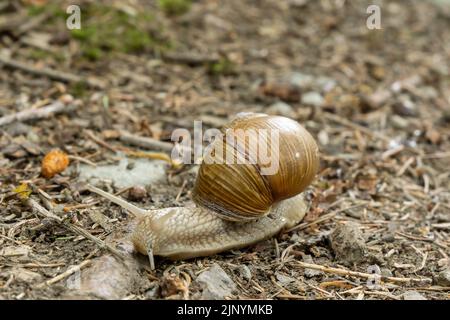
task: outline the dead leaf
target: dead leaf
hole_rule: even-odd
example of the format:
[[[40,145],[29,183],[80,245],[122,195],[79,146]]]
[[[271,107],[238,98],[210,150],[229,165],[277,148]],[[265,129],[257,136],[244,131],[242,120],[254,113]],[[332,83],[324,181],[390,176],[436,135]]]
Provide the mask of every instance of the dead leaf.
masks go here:
[[[12,191],[16,193],[17,193],[20,198],[23,199],[27,199],[30,195],[32,192],[32,191],[29,187],[27,183],[23,183],[17,187]]]

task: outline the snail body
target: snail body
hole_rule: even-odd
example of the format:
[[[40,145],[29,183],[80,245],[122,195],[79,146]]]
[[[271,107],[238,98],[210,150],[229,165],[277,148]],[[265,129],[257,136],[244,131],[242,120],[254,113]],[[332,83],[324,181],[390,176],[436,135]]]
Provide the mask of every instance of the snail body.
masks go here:
[[[143,210],[115,196],[89,185],[88,189],[127,209],[137,217],[137,223],[131,237],[137,251],[149,255],[151,267],[154,267],[153,255],[157,255],[175,259],[183,259],[209,255],[235,248],[241,248],[271,237],[285,228],[289,228],[302,220],[307,210],[307,206],[301,193],[312,181],[318,169],[318,148],[312,136],[295,121],[284,117],[269,116],[261,114],[245,114],[234,120],[222,129],[271,129],[279,133],[278,146],[279,156],[278,171],[271,175],[262,175],[263,165],[257,162],[240,164],[214,163],[207,161],[210,155],[206,154],[203,162],[200,166],[193,192],[194,205],[153,210]],[[248,153],[249,140],[243,140],[236,145],[230,145],[224,138],[220,138],[214,141],[215,146],[224,150],[226,155],[231,150],[236,151],[232,157],[252,158],[254,154]],[[266,139],[261,142],[268,143],[270,148],[273,141]]]

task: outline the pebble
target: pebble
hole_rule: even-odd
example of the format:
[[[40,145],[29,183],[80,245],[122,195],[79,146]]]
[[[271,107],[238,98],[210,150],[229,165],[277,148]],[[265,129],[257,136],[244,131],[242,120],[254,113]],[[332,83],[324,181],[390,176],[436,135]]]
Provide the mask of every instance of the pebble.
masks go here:
[[[393,104],[392,107],[394,113],[400,116],[409,117],[414,117],[418,116],[418,112],[417,111],[416,106],[409,98],[409,97],[402,96],[399,100],[398,102]]]
[[[133,186],[128,192],[128,198],[129,200],[139,202],[146,198],[147,198],[147,191],[144,186],[138,185],[137,186]]]
[[[266,113],[272,115],[279,115],[287,117],[294,118],[296,117],[296,114],[292,107],[288,104],[284,102],[280,101],[273,104],[266,109]]]
[[[31,250],[29,246],[21,245],[17,246],[8,246],[1,249],[0,250],[0,256],[8,257],[17,256],[28,256]]]
[[[337,226],[335,230],[331,233],[330,238],[331,246],[335,254],[335,256],[338,260],[347,265],[351,265],[355,263],[362,262],[365,258],[367,254],[367,249],[363,235],[360,229],[359,224],[352,222],[345,223],[347,224]]]
[[[16,279],[27,283],[36,282],[42,281],[42,275],[38,273],[22,268],[14,268],[10,273]]]
[[[403,299],[406,300],[427,300],[425,297],[418,292],[414,290],[410,290],[403,293]]]
[[[450,287],[450,268],[449,268],[440,272],[435,279],[435,283],[440,286],[446,287]]]
[[[252,277],[252,274],[250,268],[246,265],[242,265],[238,267],[238,271],[239,273],[245,280],[250,281]]]
[[[306,88],[311,86],[314,81],[314,77],[310,75],[298,72],[295,72],[291,74],[290,78],[290,82],[291,84],[301,88]]]
[[[223,269],[217,264],[213,264],[209,269],[203,272],[197,277],[196,281],[203,289],[201,298],[205,300],[220,300],[232,295],[233,291],[237,290],[236,285],[233,281]]]
[[[303,95],[301,100],[302,104],[316,106],[314,107],[319,107],[323,105],[324,101],[324,99],[321,94],[320,94],[317,92],[308,92]]]
[[[282,274],[277,272],[275,275],[279,284],[282,286],[285,286],[296,281],[296,279],[292,277],[288,276]]]
[[[88,181],[94,184],[98,181],[111,181],[119,188],[126,188],[138,185],[149,185],[166,180],[166,175],[165,168],[167,164],[166,162],[158,160],[138,159],[131,161],[124,156],[117,165],[106,165],[93,167],[89,165],[80,164],[79,172],[80,170],[79,179],[81,181]],[[134,164],[133,168],[127,168],[130,163]]]
[[[154,285],[149,289],[145,292],[145,295],[146,299],[153,300],[158,299],[160,295],[159,296],[160,289],[159,285],[157,283]]]
[[[304,275],[309,278],[311,278],[322,274],[322,271],[311,269],[306,268],[304,271]],[[306,263],[315,264],[311,255],[304,255],[302,260]]]

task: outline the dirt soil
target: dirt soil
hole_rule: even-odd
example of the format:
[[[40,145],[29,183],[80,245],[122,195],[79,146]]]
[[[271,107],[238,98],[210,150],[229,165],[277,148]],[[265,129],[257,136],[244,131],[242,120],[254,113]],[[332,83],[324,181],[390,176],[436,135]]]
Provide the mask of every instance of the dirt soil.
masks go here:
[[[450,299],[450,7],[429,1],[375,1],[381,8],[381,30],[368,30],[366,9],[373,1],[252,0],[206,1],[155,1],[80,1],[82,30],[69,31],[66,27],[65,1],[1,1],[0,6],[0,299],[120,298],[133,299],[166,299],[222,297],[219,291],[231,287],[229,298],[239,299]],[[218,127],[240,111],[285,115],[300,121],[317,139],[321,154],[321,169],[314,183],[305,192],[311,206],[304,221],[296,228],[248,248],[185,261],[170,261],[156,257],[156,270],[151,271],[145,257],[129,254],[134,274],[127,279],[121,272],[108,250],[64,226],[76,226],[124,252],[131,250],[126,240],[134,219],[126,211],[80,188],[79,174],[82,167],[115,164],[123,152],[159,150],[140,147],[122,138],[123,133],[169,142],[172,131],[177,127],[192,130],[194,120],[203,120],[204,128]],[[140,188],[120,188],[106,180],[101,185],[143,208],[179,207],[190,201],[196,166],[175,167],[164,163],[165,179]],[[82,266],[81,273],[107,274],[121,283],[104,295],[75,292],[72,266]],[[70,156],[69,168],[47,179],[41,172],[42,157],[56,147]],[[64,106],[44,119],[7,118],[22,111],[29,114],[54,104]],[[222,289],[206,288],[199,276],[206,270],[223,280]],[[31,208],[31,199],[58,216],[59,220],[44,218]],[[104,269],[93,271],[101,259]]]

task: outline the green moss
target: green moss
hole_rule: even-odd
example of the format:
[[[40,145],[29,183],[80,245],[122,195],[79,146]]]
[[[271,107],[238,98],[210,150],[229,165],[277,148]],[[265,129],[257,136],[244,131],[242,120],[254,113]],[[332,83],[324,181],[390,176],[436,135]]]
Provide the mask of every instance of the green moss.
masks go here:
[[[82,82],[76,82],[78,83],[74,83],[69,86],[69,93],[75,97],[76,98],[81,98],[85,97],[88,91],[86,90],[88,89],[86,83]]]
[[[181,15],[189,11],[191,4],[191,0],[159,0],[159,5],[162,10],[168,15],[173,16],[177,15]]]
[[[229,59],[223,58],[218,61],[218,62],[210,64],[208,68],[209,73],[213,75],[230,75],[235,73],[235,66]]]
[[[55,3],[51,3],[49,4],[43,5],[37,6],[39,5],[31,5],[27,7],[27,12],[29,16],[37,16],[41,14],[46,12],[50,13],[50,16],[47,22],[52,22],[57,18],[65,18],[66,14],[64,10],[56,4]]]
[[[63,53],[59,52],[51,52],[40,49],[32,49],[28,51],[28,55],[30,59],[37,60],[43,60],[49,58],[56,60],[58,62],[63,62],[65,59]]]
[[[139,13],[135,16],[130,16],[119,10],[109,6],[105,6],[97,4],[92,4],[85,8],[84,14],[86,17],[80,30],[71,30],[71,36],[80,43],[81,55],[89,60],[97,60],[112,52],[136,53],[143,52],[149,49],[156,50],[167,47],[163,41],[159,41],[151,37],[148,29],[149,23],[152,19],[151,15],[144,13]]]

